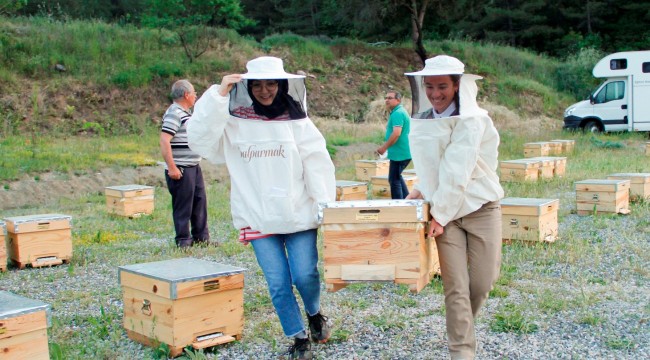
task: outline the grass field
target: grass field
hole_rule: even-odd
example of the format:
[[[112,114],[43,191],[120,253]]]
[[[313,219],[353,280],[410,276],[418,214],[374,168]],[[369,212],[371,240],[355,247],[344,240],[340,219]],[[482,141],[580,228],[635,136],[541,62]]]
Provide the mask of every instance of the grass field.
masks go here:
[[[620,134],[592,135],[559,132],[546,134],[544,138],[503,135],[499,160],[522,159],[524,142],[558,139],[576,139],[575,151],[568,155],[566,177],[527,183],[503,183],[507,197],[559,198],[560,239],[552,244],[532,244],[515,243],[503,247],[502,275],[479,322],[484,325],[488,336],[520,336],[549,332],[560,322],[572,324],[598,336],[600,353],[613,358],[634,358],[647,352],[647,322],[650,316],[648,299],[650,271],[650,201],[633,202],[630,215],[598,214],[594,216],[575,216],[575,196],[573,183],[578,180],[604,178],[612,172],[650,172],[650,158],[643,154],[647,134]],[[212,240],[220,245],[179,250],[174,247],[169,193],[159,186],[155,191],[156,207],[153,215],[134,219],[122,218],[106,214],[103,194],[92,193],[75,200],[62,198],[53,205],[4,210],[1,217],[46,213],[61,213],[73,216],[73,257],[70,264],[51,268],[18,270],[14,268],[0,275],[0,288],[49,303],[52,307],[52,324],[48,332],[53,359],[98,359],[157,358],[165,356],[165,346],[154,349],[143,347],[126,338],[122,325],[121,290],[117,281],[117,266],[189,256],[245,267],[246,286],[244,291],[245,327],[243,341],[207,351],[189,351],[185,359],[254,357],[258,347],[272,352],[281,350],[283,335],[251,248],[239,244],[230,220],[228,182],[208,181],[209,218]],[[354,285],[335,293],[323,293],[323,301],[336,329],[329,345],[333,348],[351,346],[356,336],[347,314],[354,313],[354,322],[366,324],[389,336],[416,325],[423,318],[444,319],[440,281],[436,278],[419,295],[410,294],[404,286],[379,283]],[[29,138],[11,138],[2,140],[3,167],[38,176],[39,170],[82,171],[95,165],[89,159],[106,159],[108,166],[140,166],[145,159],[157,159],[155,131],[139,140],[135,138],[54,139],[34,145]],[[345,135],[352,133],[366,141],[376,141],[378,136],[374,131],[332,128],[324,132],[333,148],[354,145],[356,140]],[[353,173],[353,157],[337,159],[337,176],[349,177]],[[64,161],[62,147],[74,140],[74,148],[84,148],[83,154]],[[373,296],[386,296],[392,305],[391,311],[374,311]],[[622,300],[621,320],[614,323],[608,317],[607,308]],[[628,298],[626,287],[633,285],[638,290],[638,297]],[[5,169],[0,175],[4,181],[14,175]],[[24,162],[18,159],[26,155],[31,158],[47,160]],[[382,358],[395,358],[387,349]],[[645,303],[634,303],[634,299],[645,298]],[[488,353],[485,358],[496,358],[496,354]]]

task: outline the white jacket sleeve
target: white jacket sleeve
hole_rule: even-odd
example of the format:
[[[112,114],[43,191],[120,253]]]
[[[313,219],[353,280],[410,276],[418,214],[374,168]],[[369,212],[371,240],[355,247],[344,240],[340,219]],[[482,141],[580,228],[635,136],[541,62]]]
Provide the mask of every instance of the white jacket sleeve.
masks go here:
[[[230,116],[228,107],[229,105],[229,95],[225,96],[221,96],[218,92],[219,84],[211,86],[199,99],[195,104],[193,114],[187,126],[188,140],[188,144],[191,150],[214,163],[223,163],[223,142],[224,130]]]
[[[482,137],[485,125],[478,117],[464,118],[458,122],[451,135],[450,142],[445,151],[439,169],[439,185],[432,197],[433,206],[431,212],[437,222],[444,226],[451,221],[463,205],[466,190],[478,161]]]
[[[307,192],[315,202],[314,214],[317,214],[317,206],[319,202],[327,202],[334,201],[336,197],[336,191],[335,168],[326,147],[325,139],[315,126],[309,121],[308,126],[302,127],[302,134],[296,137],[304,171],[304,179]]]

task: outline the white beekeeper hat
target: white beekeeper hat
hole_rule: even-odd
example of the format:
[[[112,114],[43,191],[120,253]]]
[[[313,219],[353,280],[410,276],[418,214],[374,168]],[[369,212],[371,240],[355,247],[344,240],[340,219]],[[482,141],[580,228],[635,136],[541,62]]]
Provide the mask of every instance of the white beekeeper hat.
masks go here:
[[[268,56],[262,56],[249,61],[246,66],[248,71],[247,73],[243,74],[242,79],[287,79],[306,78],[302,75],[291,74],[284,71],[282,59]]]
[[[426,59],[424,69],[420,71],[407,73],[404,75],[413,76],[424,76],[447,75],[451,75],[455,74],[459,75],[464,74],[464,64],[459,60],[457,58],[446,55],[439,55],[432,58]]]

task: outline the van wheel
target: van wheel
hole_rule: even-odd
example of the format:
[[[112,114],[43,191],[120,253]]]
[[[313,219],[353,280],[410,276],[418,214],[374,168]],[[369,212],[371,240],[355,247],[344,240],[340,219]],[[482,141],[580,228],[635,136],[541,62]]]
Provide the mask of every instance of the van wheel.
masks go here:
[[[591,133],[597,133],[601,132],[601,130],[597,122],[593,121],[589,121],[584,125],[583,130],[586,134],[587,132]]]

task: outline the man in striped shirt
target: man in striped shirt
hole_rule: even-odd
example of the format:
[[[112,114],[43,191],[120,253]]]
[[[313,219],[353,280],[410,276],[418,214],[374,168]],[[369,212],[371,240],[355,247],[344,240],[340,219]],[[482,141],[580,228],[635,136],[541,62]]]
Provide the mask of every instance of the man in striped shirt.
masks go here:
[[[197,96],[193,86],[188,80],[179,80],[174,83],[171,90],[172,103],[163,116],[160,144],[162,155],[165,161],[165,178],[172,200],[174,226],[176,234],[175,239],[176,245],[180,247],[186,247],[209,240],[209,233],[207,223],[207,200],[202,172],[199,164],[201,157],[189,149],[187,135],[187,124],[191,116],[190,108],[194,105]]]

